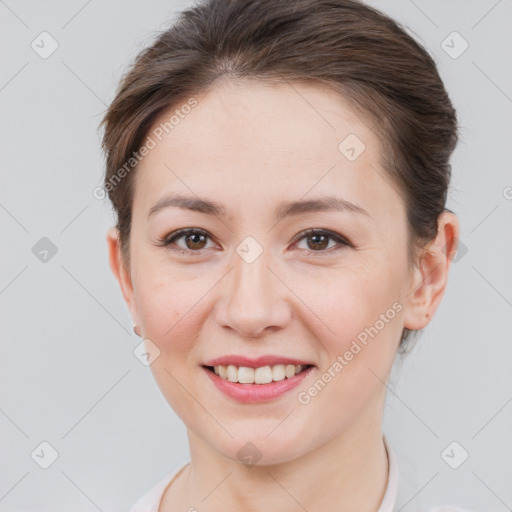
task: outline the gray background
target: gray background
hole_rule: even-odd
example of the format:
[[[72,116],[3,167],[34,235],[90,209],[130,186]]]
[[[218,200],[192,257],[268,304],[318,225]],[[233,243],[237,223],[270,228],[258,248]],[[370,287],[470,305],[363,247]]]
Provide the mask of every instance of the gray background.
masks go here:
[[[109,203],[95,199],[91,191],[100,183],[103,170],[98,124],[125,67],[186,2],[98,0],[46,1],[0,0],[0,119],[2,147],[0,202],[1,249],[0,256],[1,355],[0,360],[0,511],[125,511],[145,491],[189,456],[185,429],[159,391],[150,372],[131,353],[141,340],[131,332],[131,318],[108,266],[105,233],[112,221]],[[370,2],[404,24],[433,55],[460,117],[461,140],[453,158],[453,177],[448,206],[459,215],[463,247],[454,261],[445,298],[412,354],[394,371],[389,389],[383,429],[399,457],[401,488],[397,510],[410,510],[447,503],[487,512],[512,509],[512,339],[512,174],[511,170],[512,69],[512,1],[397,1]],[[49,58],[43,60],[30,46],[43,30],[49,32],[60,46]],[[453,59],[440,45],[455,30],[470,44],[467,51]],[[47,470],[39,467],[36,454],[45,440],[58,452],[58,458]],[[451,469],[440,454],[453,440],[458,443],[450,459],[457,460],[465,449],[470,457],[457,469]],[[31,250],[42,237],[48,237],[58,250],[42,262]],[[461,49],[461,41],[451,38],[452,53]]]

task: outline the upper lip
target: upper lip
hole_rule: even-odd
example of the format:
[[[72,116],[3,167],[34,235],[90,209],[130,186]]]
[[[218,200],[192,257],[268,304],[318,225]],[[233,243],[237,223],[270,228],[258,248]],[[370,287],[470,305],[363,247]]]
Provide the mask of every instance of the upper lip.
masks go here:
[[[255,358],[250,358],[245,356],[235,355],[228,355],[208,360],[203,364],[206,366],[232,365],[240,367],[244,367],[255,368],[267,366],[272,366],[280,364],[289,365],[313,365],[313,363],[298,359],[284,356],[270,355],[265,355]]]

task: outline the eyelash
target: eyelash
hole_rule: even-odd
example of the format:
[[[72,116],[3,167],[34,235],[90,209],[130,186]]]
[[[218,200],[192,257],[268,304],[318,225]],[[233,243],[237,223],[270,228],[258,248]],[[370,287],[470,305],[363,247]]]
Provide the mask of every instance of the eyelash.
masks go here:
[[[184,228],[170,234],[163,238],[160,242],[161,245],[173,251],[183,254],[188,254],[199,253],[203,250],[195,250],[185,249],[178,247],[170,247],[177,240],[191,234],[197,234],[206,236],[211,238],[207,232],[201,229],[195,228]],[[350,242],[334,232],[322,229],[310,228],[301,232],[294,238],[293,243],[296,243],[304,238],[315,235],[321,235],[326,236],[337,242],[338,246],[335,251],[339,250],[345,247],[353,247]],[[308,250],[309,253],[317,253],[321,256],[333,253],[332,248],[328,249],[315,251],[316,250]]]

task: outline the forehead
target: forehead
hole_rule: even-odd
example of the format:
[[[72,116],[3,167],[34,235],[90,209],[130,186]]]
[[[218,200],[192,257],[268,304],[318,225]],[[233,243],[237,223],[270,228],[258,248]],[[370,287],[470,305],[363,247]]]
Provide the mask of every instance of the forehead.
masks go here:
[[[161,114],[153,124],[153,129],[164,126],[174,113],[188,111],[174,116],[174,125],[161,134],[163,145],[170,144],[176,151],[184,143],[186,150],[191,143],[197,151],[197,142],[201,142],[201,157],[207,152],[213,152],[218,156],[218,151],[222,149],[251,156],[256,154],[261,157],[273,152],[298,155],[314,158],[330,149],[335,156],[339,156],[338,139],[351,133],[355,133],[372,147],[379,143],[375,135],[355,113],[344,98],[330,89],[317,85],[291,82],[275,84],[246,80],[233,81],[225,79],[217,83],[205,92],[191,96],[198,104],[192,108],[186,107],[186,99]]]
[[[379,171],[381,145],[377,136],[353,110],[342,96],[325,87],[301,83],[266,84],[261,82],[223,80],[200,94],[191,96],[193,103],[187,100],[168,109],[157,118],[148,134],[156,144],[139,164],[136,179],[136,190],[147,199],[157,200],[166,190],[225,197],[227,203],[240,201],[245,192],[252,195],[278,196],[289,195],[289,199],[297,199],[310,191],[316,195],[328,192],[332,194],[334,188],[355,198],[358,194],[375,195],[382,194],[382,187],[390,188]],[[343,152],[355,148],[357,158]]]

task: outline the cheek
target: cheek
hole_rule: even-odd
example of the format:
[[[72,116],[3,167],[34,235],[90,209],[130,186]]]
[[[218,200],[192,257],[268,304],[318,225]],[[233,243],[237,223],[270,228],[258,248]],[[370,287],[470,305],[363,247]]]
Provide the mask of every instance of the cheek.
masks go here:
[[[316,380],[306,392],[310,394],[308,404],[298,406],[302,408],[302,413],[307,420],[309,430],[318,432],[318,437],[333,437],[341,431],[349,430],[355,425],[365,427],[373,423],[375,416],[379,414],[386,389],[385,385],[368,369],[368,365],[364,363],[363,359],[354,359],[337,374],[333,372],[335,376],[322,388]],[[322,389],[313,396],[312,387]],[[302,394],[301,398],[305,403],[307,395]],[[373,370],[379,377],[385,381],[378,371]]]
[[[321,340],[325,354],[318,377],[312,388],[306,390],[305,401],[311,400],[312,407],[328,415],[332,424],[348,427],[352,420],[362,414],[363,409],[369,411],[378,403],[386,389],[384,384],[393,364],[402,328],[401,317],[402,306],[398,301],[397,276],[387,268],[373,273],[346,274],[329,285],[311,308],[320,312],[321,319],[330,327],[317,332],[317,337]]]
[[[168,366],[179,366],[185,368],[185,363],[196,364],[197,340],[202,326],[207,320],[207,305],[209,294],[219,279],[210,272],[203,272],[200,279],[197,274],[193,277],[188,277],[190,272],[181,272],[179,268],[171,268],[169,264],[156,261],[146,263],[143,271],[139,274],[136,285],[136,297],[137,307],[144,330],[145,336],[154,342],[161,351],[162,358],[161,362]],[[176,364],[179,358],[179,365]]]
[[[370,264],[363,269],[356,271],[346,269],[338,273],[325,274],[325,279],[304,280],[296,287],[297,295],[301,297],[307,308],[303,308],[304,313],[313,319],[311,326],[316,325],[315,331],[332,360],[350,348],[353,340],[359,340],[362,347],[367,340],[378,339],[380,348],[376,347],[374,352],[381,352],[384,345],[386,350],[390,349],[389,343],[393,343],[397,332],[400,332],[400,311],[402,307],[399,301],[399,277],[393,269]]]
[[[137,291],[137,306],[144,329],[144,336],[152,341],[160,351],[159,355],[149,367],[162,393],[171,407],[176,411],[186,424],[190,424],[197,417],[203,413],[187,392],[193,389],[191,385],[191,371],[199,371],[197,365],[198,355],[196,354],[200,327],[204,321],[201,297],[205,295],[209,287],[198,282],[189,287],[178,278],[170,274],[169,269],[158,271],[159,267],[156,265],[139,280]]]
[[[317,337],[321,342],[324,354],[320,370],[313,386],[305,390],[304,402],[310,400],[312,408],[316,408],[329,416],[332,423],[339,426],[347,422],[347,426],[365,409],[371,411],[373,405],[378,404],[386,385],[381,382],[386,380],[394,360],[402,326],[401,322],[402,306],[398,300],[398,288],[395,283],[397,276],[387,268],[377,272],[352,274],[347,273],[324,288],[324,293],[309,297],[311,301],[308,305],[316,312],[328,329],[322,325],[316,332]]]

